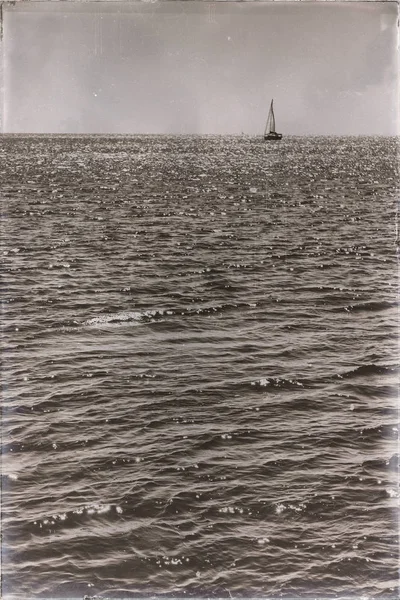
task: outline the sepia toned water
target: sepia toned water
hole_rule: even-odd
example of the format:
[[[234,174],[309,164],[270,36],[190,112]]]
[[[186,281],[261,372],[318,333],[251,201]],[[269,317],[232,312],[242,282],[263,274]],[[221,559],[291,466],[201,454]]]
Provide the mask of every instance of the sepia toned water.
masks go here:
[[[3,598],[127,598],[148,596],[187,597],[327,598],[332,597],[398,598],[397,373],[396,140],[387,138],[288,138],[265,146],[261,139],[245,137],[8,136],[0,139],[1,161],[3,292]]]

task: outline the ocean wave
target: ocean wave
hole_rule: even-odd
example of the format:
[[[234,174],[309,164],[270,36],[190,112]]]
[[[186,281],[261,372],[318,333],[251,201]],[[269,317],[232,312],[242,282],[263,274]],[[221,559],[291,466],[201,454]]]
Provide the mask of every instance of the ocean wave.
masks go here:
[[[286,378],[268,377],[270,378],[265,377],[251,382],[251,385],[258,389],[267,388],[280,388],[284,389],[303,388],[308,385],[308,381],[302,380]]]
[[[399,366],[393,366],[379,365],[374,363],[372,364],[362,365],[360,366],[340,374],[337,374],[336,377],[342,379],[348,379],[366,376],[377,375],[391,375],[395,374],[399,372],[400,368]]]
[[[31,525],[33,530],[37,533],[41,530],[45,532],[49,530],[53,531],[60,528],[66,528],[80,526],[93,519],[107,515],[107,519],[116,518],[123,514],[123,509],[120,505],[103,503],[92,503],[81,505],[74,509],[66,512],[56,513],[34,520]]]
[[[123,324],[131,322],[144,322],[146,323],[158,321],[168,317],[183,316],[185,317],[217,314],[227,312],[233,310],[247,308],[255,308],[258,303],[237,302],[239,303],[225,303],[201,306],[194,308],[155,309],[151,310],[135,311],[120,312],[113,314],[106,314],[93,317],[83,322],[83,324],[90,327],[103,326],[119,324]]]
[[[150,321],[160,319],[166,314],[171,314],[171,311],[155,310],[149,310],[145,311],[132,311],[101,315],[89,319],[84,322],[84,325],[89,326],[99,326],[110,325],[128,322]]]
[[[377,312],[394,308],[398,308],[398,303],[390,301],[371,301],[369,302],[362,302],[348,305],[339,309],[333,309],[333,311],[343,310],[347,312]]]

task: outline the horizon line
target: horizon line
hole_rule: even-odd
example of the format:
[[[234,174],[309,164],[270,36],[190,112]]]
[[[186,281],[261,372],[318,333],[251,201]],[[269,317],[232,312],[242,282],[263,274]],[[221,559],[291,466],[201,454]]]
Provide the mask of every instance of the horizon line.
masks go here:
[[[251,133],[201,133],[191,132],[181,133],[177,132],[161,133],[135,132],[43,132],[13,132],[1,131],[0,135],[5,136],[90,136],[143,136],[164,137],[179,136],[186,137],[190,136],[197,137],[242,137],[261,138],[264,142],[262,133],[255,134]],[[379,133],[339,133],[335,134],[329,133],[314,133],[292,134],[284,134],[282,139],[304,137],[400,137],[400,131],[396,133],[389,133],[385,134]],[[90,0],[93,1],[107,1],[105,0]],[[120,0],[111,0],[115,2]],[[172,1],[180,1],[178,0],[169,0]],[[36,0],[39,1],[46,1],[44,0]],[[330,1],[337,1],[335,0],[327,0]]]

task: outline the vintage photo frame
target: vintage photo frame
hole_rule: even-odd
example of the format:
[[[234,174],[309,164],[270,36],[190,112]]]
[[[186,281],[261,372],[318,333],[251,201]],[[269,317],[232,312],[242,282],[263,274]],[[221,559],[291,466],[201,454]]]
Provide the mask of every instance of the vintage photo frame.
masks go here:
[[[390,1],[188,0],[3,1],[1,2],[2,173],[2,257],[4,261],[2,459],[2,587],[4,600],[62,599],[199,598],[323,599],[327,597],[394,600],[398,595],[398,483],[397,230],[399,108],[398,3]],[[290,47],[290,35],[307,53],[280,79],[266,50],[258,20],[267,4],[282,18],[282,7],[291,7],[289,32],[268,30],[281,55]],[[65,33],[50,29],[57,11],[72,16],[76,10],[83,18]],[[138,44],[127,35],[128,21],[134,12],[144,19]],[[326,35],[318,34],[313,7],[327,5]],[[94,59],[88,69],[78,60],[89,31]],[[255,39],[261,45],[273,84],[263,82]],[[295,30],[304,26],[305,10],[315,19],[307,44]],[[104,89],[111,76],[117,87],[130,76],[123,99]],[[27,30],[29,19],[48,10],[48,25]],[[334,20],[337,5],[352,7],[352,20]],[[357,8],[374,15],[354,32]],[[117,73],[115,63],[100,60],[108,54],[126,59]],[[343,36],[334,43],[328,31],[343,24]],[[46,73],[45,51],[53,44],[54,54]],[[231,61],[229,45],[236,34],[238,49]],[[165,37],[157,10],[169,18]],[[296,86],[304,86],[302,100],[292,98]],[[101,12],[120,15],[102,24]],[[8,15],[21,15],[25,6],[28,17],[7,21]],[[196,42],[191,60],[184,51]],[[244,66],[248,56],[257,76]],[[221,17],[221,41],[214,31]],[[352,62],[352,51],[367,54]],[[134,73],[134,54],[142,66]],[[340,46],[349,48],[347,64]],[[128,120],[128,103],[136,107]]]

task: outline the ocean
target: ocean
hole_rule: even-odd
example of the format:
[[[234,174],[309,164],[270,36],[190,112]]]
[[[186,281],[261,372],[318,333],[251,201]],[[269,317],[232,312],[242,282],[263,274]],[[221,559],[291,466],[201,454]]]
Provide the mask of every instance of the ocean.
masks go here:
[[[257,137],[4,135],[0,139],[1,164],[3,293],[2,514],[3,598],[243,598],[398,598],[398,340],[396,215],[398,194],[398,141],[394,138],[289,137],[267,145]]]

